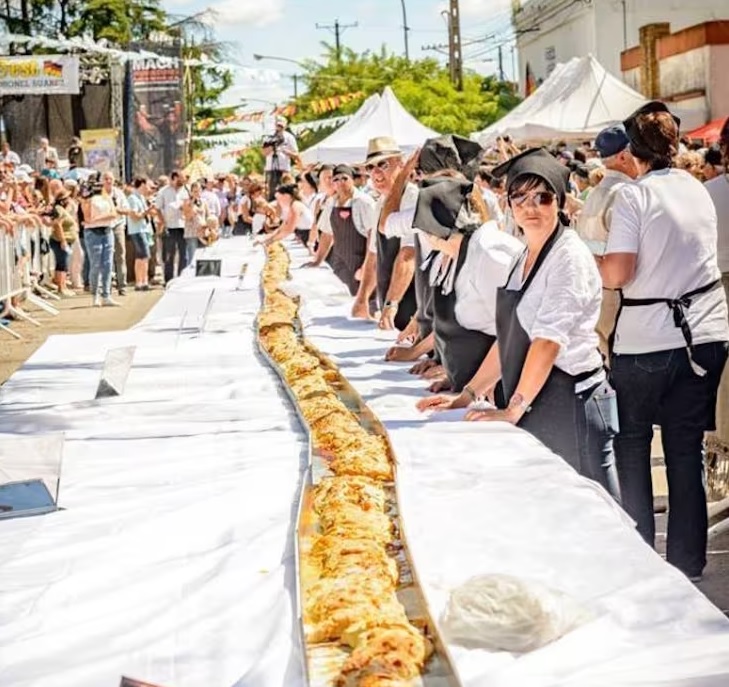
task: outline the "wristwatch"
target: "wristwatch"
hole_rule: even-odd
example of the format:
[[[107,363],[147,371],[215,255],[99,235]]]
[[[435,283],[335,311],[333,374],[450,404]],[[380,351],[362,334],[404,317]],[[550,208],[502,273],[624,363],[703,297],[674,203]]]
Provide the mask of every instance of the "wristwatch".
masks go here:
[[[398,309],[399,305],[399,302],[394,300],[387,300],[384,305],[384,308],[391,309]]]

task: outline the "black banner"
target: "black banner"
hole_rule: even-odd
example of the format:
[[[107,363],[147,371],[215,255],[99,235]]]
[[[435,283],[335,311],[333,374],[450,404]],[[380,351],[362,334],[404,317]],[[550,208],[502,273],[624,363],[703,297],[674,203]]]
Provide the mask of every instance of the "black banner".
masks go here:
[[[156,53],[160,57],[147,57],[131,60],[129,75],[129,114],[131,121],[131,160],[132,176],[145,175],[153,179],[184,166],[186,127],[184,112],[183,69],[179,47],[144,44],[136,48]]]

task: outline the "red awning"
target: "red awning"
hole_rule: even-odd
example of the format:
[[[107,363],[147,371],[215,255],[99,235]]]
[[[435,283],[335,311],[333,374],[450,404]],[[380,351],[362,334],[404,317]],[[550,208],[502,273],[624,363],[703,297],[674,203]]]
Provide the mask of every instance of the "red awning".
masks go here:
[[[711,144],[718,141],[721,131],[727,119],[728,118],[724,117],[710,122],[684,135],[689,139],[694,140],[700,140],[707,144]]]

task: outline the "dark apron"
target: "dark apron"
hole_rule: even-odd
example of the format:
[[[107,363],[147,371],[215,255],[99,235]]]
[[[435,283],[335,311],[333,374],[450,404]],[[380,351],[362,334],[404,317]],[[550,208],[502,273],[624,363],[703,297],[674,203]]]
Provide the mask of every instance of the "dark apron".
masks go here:
[[[581,465],[577,428],[578,399],[575,390],[576,384],[593,376],[599,369],[573,376],[554,366],[542,389],[531,405],[531,410],[525,414],[517,425],[530,433],[579,472]],[[520,260],[512,270],[505,286],[497,290],[496,322],[502,378],[503,395],[502,404],[506,406],[517,388],[531,343],[529,336],[518,321],[517,308],[550,251],[565,229],[560,225],[547,240],[521,290],[508,290],[508,284],[514,272],[520,266]]]
[[[332,258],[330,263],[335,274],[348,288],[351,295],[355,296],[358,292],[359,282],[355,277],[356,272],[361,268],[365,258],[367,249],[367,238],[357,231],[354,221],[351,207],[333,207],[330,219],[334,241],[332,251]]]
[[[448,294],[444,294],[439,285],[431,288],[434,317],[433,324],[436,351],[454,391],[460,392],[474,376],[497,338],[479,331],[467,329],[458,323],[455,312],[457,297],[454,280],[454,289]],[[456,279],[461,270],[465,260],[471,236],[469,235],[463,238],[456,264]],[[429,276],[429,270],[423,273],[427,280]]]
[[[611,356],[613,348],[619,320],[623,307],[633,307],[648,306],[658,304],[665,304],[672,312],[675,326],[681,329],[685,342],[690,364],[694,373],[701,377],[705,376],[708,372],[695,362],[693,356],[694,350],[692,333],[687,320],[686,313],[695,297],[722,287],[721,278],[710,283],[686,293],[676,299],[660,298],[645,298],[641,299],[625,298],[619,289],[620,302],[613,330],[608,343]]]
[[[383,233],[377,231],[377,291],[381,310],[385,305],[395,263],[401,247],[400,237],[387,238]],[[395,320],[395,327],[401,331],[405,329],[416,312],[417,307],[414,278],[400,301]]]
[[[421,269],[424,260],[421,241],[416,235],[415,244],[415,253],[416,267],[414,280],[416,299],[416,317],[418,324],[419,338],[424,339],[432,333],[433,329],[433,290],[429,283],[429,272]]]

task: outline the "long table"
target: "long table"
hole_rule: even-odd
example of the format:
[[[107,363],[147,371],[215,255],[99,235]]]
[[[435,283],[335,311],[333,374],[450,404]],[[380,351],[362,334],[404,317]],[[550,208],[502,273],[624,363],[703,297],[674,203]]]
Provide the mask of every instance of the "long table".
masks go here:
[[[190,271],[171,284],[160,302],[140,325],[127,332],[51,338],[0,391],[0,441],[15,436],[65,431],[66,444],[59,513],[0,523],[0,685],[11,687],[117,687],[121,673],[168,687],[298,687],[303,684],[300,645],[294,607],[293,520],[307,450],[305,438],[276,379],[255,350],[252,325],[258,308],[262,252],[236,237],[204,252],[223,259],[222,278],[194,278]],[[383,362],[394,335],[348,317],[351,300],[329,269],[300,269],[308,253],[291,242],[293,280],[287,288],[301,297],[306,337],[332,358],[384,422],[395,448],[405,530],[423,589],[437,618],[451,588],[477,573],[508,573],[545,583],[572,596],[592,611],[596,619],[552,645],[523,657],[450,647],[464,687],[638,686],[725,687],[729,682],[729,622],[685,578],[644,545],[625,516],[606,496],[527,434],[507,425],[462,422],[462,411],[424,417],[413,407],[425,384],[409,376],[404,365]],[[92,401],[105,351],[125,344],[138,347],[123,397]],[[237,277],[243,262],[250,265],[244,281]]]

